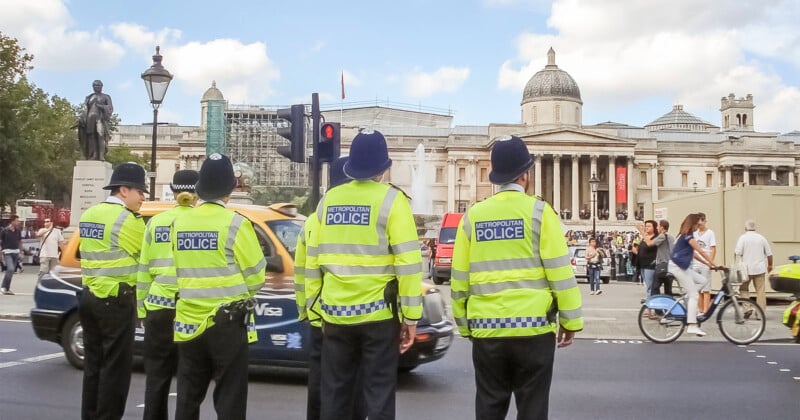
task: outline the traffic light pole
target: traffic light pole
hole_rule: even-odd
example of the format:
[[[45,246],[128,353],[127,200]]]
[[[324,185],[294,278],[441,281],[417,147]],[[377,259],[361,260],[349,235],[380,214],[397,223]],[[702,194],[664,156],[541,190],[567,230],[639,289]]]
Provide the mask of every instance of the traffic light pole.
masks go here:
[[[311,178],[311,190],[309,200],[315,210],[320,198],[321,170],[318,149],[320,134],[320,125],[321,115],[319,105],[319,100],[318,93],[312,93],[312,154],[310,162],[309,174]]]

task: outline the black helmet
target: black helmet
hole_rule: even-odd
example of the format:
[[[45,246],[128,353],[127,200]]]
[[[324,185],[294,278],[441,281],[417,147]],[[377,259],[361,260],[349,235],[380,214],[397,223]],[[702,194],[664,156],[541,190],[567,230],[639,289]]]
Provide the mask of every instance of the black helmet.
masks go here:
[[[348,160],[348,156],[343,156],[345,157],[340,157],[330,164],[330,188],[332,188],[347,182],[351,179],[347,177],[344,172],[344,166]]]
[[[190,192],[194,193],[196,190],[196,185],[200,174],[194,170],[179,170],[173,175],[173,179],[170,187],[173,192]]]
[[[122,186],[138,189],[146,193],[149,193],[145,181],[145,170],[138,164],[132,162],[128,162],[119,165],[114,169],[109,182],[103,189],[108,190]]]
[[[204,161],[199,172],[199,178],[196,187],[196,191],[199,197],[205,201],[209,201],[221,198],[230,194],[235,187],[237,182],[230,159],[226,156],[218,153],[213,153]]]
[[[506,184],[512,182],[525,172],[533,165],[533,161],[525,143],[519,137],[513,136],[504,136],[496,139],[491,152],[491,159],[492,169],[489,175],[489,180],[494,184]]]
[[[365,180],[370,179],[380,174],[390,167],[392,162],[388,155],[388,151],[386,141],[384,137],[379,131],[373,130],[362,130],[353,140],[350,147],[350,154],[349,159],[345,164],[343,169],[345,174],[350,178],[358,180]]]

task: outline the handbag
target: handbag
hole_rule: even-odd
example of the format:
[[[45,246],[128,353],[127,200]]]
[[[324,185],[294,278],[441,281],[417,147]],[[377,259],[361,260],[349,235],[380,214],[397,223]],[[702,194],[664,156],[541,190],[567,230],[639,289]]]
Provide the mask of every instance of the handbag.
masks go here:
[[[668,262],[660,262],[655,265],[655,275],[658,276],[665,276],[668,272]]]

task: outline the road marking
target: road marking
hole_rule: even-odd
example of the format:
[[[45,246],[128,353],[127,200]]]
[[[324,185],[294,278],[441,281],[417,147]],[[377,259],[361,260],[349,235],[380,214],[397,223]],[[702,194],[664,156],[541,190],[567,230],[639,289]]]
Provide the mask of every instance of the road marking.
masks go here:
[[[758,343],[759,342],[750,344],[750,346],[798,346],[798,344],[797,343],[787,342],[768,342]]]
[[[766,356],[764,355],[756,355],[757,358],[766,358]]]
[[[177,393],[173,392],[168,394],[169,397],[177,397]],[[136,405],[137,408],[144,408],[145,406],[145,404],[143,403]]]
[[[0,322],[10,322],[25,323],[29,323],[32,322],[28,319],[0,319]]]
[[[756,350],[747,350],[748,353],[752,353],[756,352]]]
[[[55,353],[38,356],[22,359],[18,361],[8,362],[4,363],[0,363],[0,369],[22,365],[26,364],[39,362],[56,358],[63,357],[64,353],[60,351],[59,353]]]
[[[773,361],[768,361],[767,363],[771,365],[775,365],[778,363]]]
[[[790,369],[783,368],[778,370],[781,372],[789,372],[792,370]]]
[[[8,353],[16,351],[16,349],[6,348],[0,348],[0,353]]]

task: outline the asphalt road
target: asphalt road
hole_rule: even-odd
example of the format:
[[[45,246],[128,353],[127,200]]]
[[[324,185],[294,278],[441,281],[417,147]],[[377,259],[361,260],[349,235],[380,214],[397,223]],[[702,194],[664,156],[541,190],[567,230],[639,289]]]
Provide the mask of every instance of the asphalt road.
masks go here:
[[[800,411],[800,347],[785,340],[776,340],[747,347],[736,346],[725,342],[680,341],[667,345],[659,345],[639,340],[602,340],[580,339],[571,347],[557,351],[556,366],[551,395],[551,419],[690,419],[797,418]],[[0,321],[0,420],[33,419],[77,419],[80,407],[81,372],[71,367],[62,356],[57,345],[37,340],[27,321]],[[421,366],[411,373],[400,376],[397,399],[397,419],[473,419],[474,384],[469,341],[458,336],[448,354],[443,360]],[[251,370],[248,413],[250,418],[303,419],[305,404],[305,371],[300,369],[259,368]],[[141,370],[134,372],[125,419],[140,419],[142,414],[144,376]],[[202,419],[216,419],[208,394],[202,413]],[[513,404],[508,418],[515,418]]]

